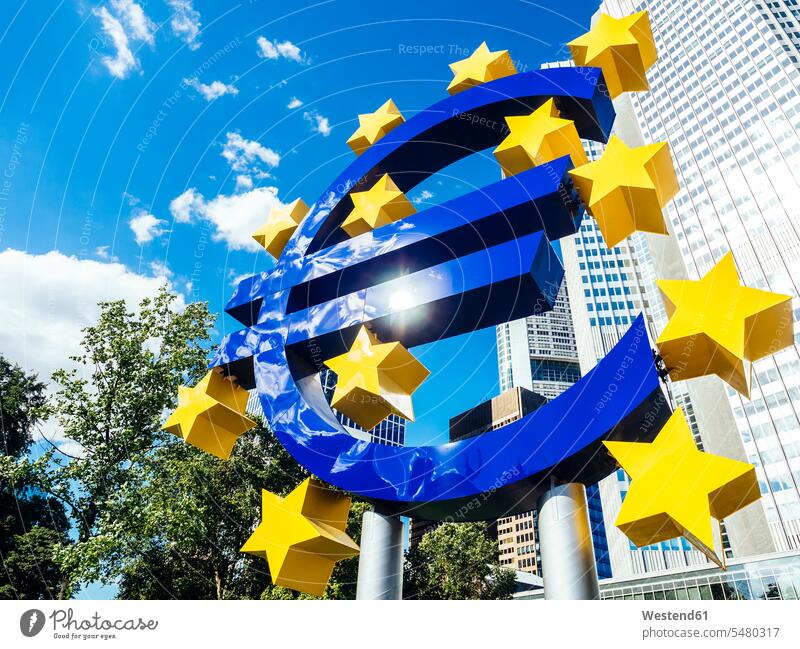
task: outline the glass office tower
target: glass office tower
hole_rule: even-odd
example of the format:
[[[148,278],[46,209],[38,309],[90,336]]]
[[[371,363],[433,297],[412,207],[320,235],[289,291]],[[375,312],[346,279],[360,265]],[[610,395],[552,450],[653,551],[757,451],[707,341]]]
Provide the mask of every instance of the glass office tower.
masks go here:
[[[669,141],[682,190],[666,210],[687,273],[693,280],[702,276],[729,251],[733,252],[743,282],[749,286],[796,296],[800,293],[800,93],[798,4],[794,2],[770,2],[675,0],[605,0],[600,9],[616,17],[648,9],[660,59],[648,74],[651,90],[625,97],[644,142]],[[797,345],[756,363],[750,400],[727,388],[727,394],[747,459],[757,467],[764,511],[774,545],[779,551],[800,548],[800,356]],[[794,301],[795,342],[800,342],[800,302]]]
[[[722,572],[715,566],[699,566],[663,571],[658,573],[631,577],[606,579],[600,582],[600,599],[628,600],[800,600],[800,552],[791,551],[786,553],[764,555],[729,561],[727,572]],[[543,599],[543,592],[540,590],[516,594],[514,599],[529,600]]]
[[[576,382],[581,376],[566,284],[562,284],[553,309],[541,315],[502,324],[496,327],[500,393],[518,386],[529,389],[552,400]]]
[[[655,271],[647,263],[646,247],[638,251],[636,245],[644,245],[637,239],[630,239],[609,250],[594,220],[586,216],[577,235],[560,240],[565,272],[565,291],[556,313],[545,318],[530,318],[528,329],[543,330],[554,326],[551,336],[564,329],[571,331],[569,351],[561,361],[569,362],[581,376],[591,370],[616,344],[641,313],[646,315],[651,334],[655,334],[654,316],[651,312],[651,302],[660,302],[657,296],[653,301]],[[630,483],[623,471],[602,481],[591,490],[591,495],[602,502],[602,516],[593,522],[595,533],[607,536],[610,567],[616,578],[655,571],[707,563],[705,557],[684,543],[663,543],[638,549],[614,525]],[[498,345],[501,362],[501,383],[504,370],[507,382],[515,372],[514,361],[503,363],[503,358],[512,358],[521,363],[522,354],[513,351],[522,344],[515,340],[517,323],[503,329],[498,327]],[[529,333],[529,350],[534,367],[548,347],[561,340],[553,340],[551,345],[543,334],[533,337]],[[686,394],[675,394],[675,402],[685,407],[695,436],[699,441],[697,427]],[[605,149],[601,144],[583,141],[588,160],[597,160]],[[543,68],[572,66],[571,60],[543,64]],[[505,352],[500,349],[501,342],[507,346]]]

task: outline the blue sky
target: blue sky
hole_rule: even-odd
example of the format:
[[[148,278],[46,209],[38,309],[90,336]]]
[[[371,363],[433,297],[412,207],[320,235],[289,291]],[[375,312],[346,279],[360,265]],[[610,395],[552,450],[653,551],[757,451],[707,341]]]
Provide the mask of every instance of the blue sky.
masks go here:
[[[499,2],[309,2],[177,0],[41,1],[4,0],[0,24],[0,299],[9,310],[0,328],[0,352],[46,377],[76,347],[80,328],[92,320],[96,300],[122,297],[134,301],[166,280],[187,300],[207,300],[220,313],[235,278],[270,267],[270,258],[248,241],[248,234],[274,203],[302,197],[309,205],[354,156],[344,142],[357,126],[357,113],[373,111],[390,96],[407,117],[446,96],[450,62],[463,58],[486,39],[491,49],[509,49],[519,69],[535,69],[543,61],[566,57],[562,44],[585,31],[598,1],[569,2],[569,18],[560,3]],[[412,445],[445,440],[448,418],[498,391],[493,329],[414,350],[433,373],[414,398],[419,421],[408,430]],[[410,195],[422,204],[440,201],[497,179],[498,167],[489,152],[449,168]],[[220,316],[218,336],[238,326],[230,317]]]

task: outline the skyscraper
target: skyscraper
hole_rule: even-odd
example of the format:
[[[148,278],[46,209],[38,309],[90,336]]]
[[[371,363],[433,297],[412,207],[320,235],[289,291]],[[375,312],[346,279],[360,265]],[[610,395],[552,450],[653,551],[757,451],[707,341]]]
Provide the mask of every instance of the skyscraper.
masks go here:
[[[586,216],[578,234],[562,243],[566,280],[571,292],[570,302],[576,334],[576,342],[582,374],[588,372],[609,352],[641,312],[645,314],[652,336],[656,330],[650,304],[659,299],[648,287],[643,271],[651,262],[638,256],[633,240],[625,241],[609,250],[595,221]],[[638,549],[613,525],[631,483],[624,472],[620,471],[599,483],[613,571],[617,577],[707,563],[707,559],[687,543],[666,542]],[[691,402],[683,386],[676,386],[672,391],[673,404],[682,406],[696,440],[700,444],[700,437]],[[601,147],[587,144],[590,161],[601,155]]]
[[[655,338],[658,322],[665,321],[665,313],[655,285],[655,274],[644,240],[637,234],[609,250],[595,221],[586,215],[576,236],[563,239],[561,245],[571,313],[581,374],[586,374],[611,350],[641,313],[645,315],[651,336]],[[619,577],[706,563],[708,559],[685,543],[667,542],[637,549],[614,524],[630,485],[628,477],[621,471],[598,483],[612,569],[615,576]],[[676,386],[672,396],[677,405],[683,406],[696,440],[701,440],[690,401],[683,386]],[[602,157],[604,147],[597,142],[584,141],[584,148],[590,162]],[[572,60],[543,64],[543,68],[572,66]]]
[[[665,211],[686,273],[694,280],[702,276],[727,252],[732,250],[742,281],[749,286],[796,296],[800,293],[800,105],[799,82],[800,10],[795,2],[745,2],[741,0],[720,0],[714,3],[676,0],[605,0],[600,9],[616,17],[647,8],[660,58],[648,74],[651,91],[632,94],[618,102],[618,113],[631,119],[621,121],[620,134],[629,144],[669,141],[682,190]],[[715,408],[702,407],[692,391],[722,389],[716,378],[688,381],[705,445],[735,451],[727,432],[733,429],[748,461],[756,465],[772,545],[779,550],[800,548],[800,354],[797,345],[755,363],[750,400],[726,387],[732,415],[718,402]],[[716,433],[706,438],[704,418],[718,421]],[[800,343],[800,308],[795,300],[795,341]],[[657,259],[653,246],[666,245],[650,239],[651,253]],[[750,535],[758,536],[759,530],[751,525]]]
[[[653,301],[660,304],[655,285],[655,270],[647,262],[649,252],[635,236],[609,251],[595,222],[586,216],[577,235],[560,240],[565,270],[565,279],[554,310],[547,314],[497,327],[498,358],[501,390],[516,385],[528,386],[552,398],[573,384],[607,354],[642,311],[649,317]],[[607,544],[611,572],[620,577],[664,569],[706,563],[705,556],[683,543],[665,543],[641,549],[635,547],[614,525],[630,483],[623,471],[586,490],[595,538],[604,537],[603,544]],[[695,437],[699,437],[691,403],[684,391],[679,388],[673,393],[674,401],[684,407]],[[603,145],[586,141],[584,145],[588,158],[593,161],[603,154]],[[543,68],[573,65],[571,61],[544,63]],[[656,335],[652,317],[649,322],[651,334]]]
[[[544,314],[515,321],[497,326],[497,338],[500,392],[518,386],[529,389],[549,399],[553,399],[581,378],[566,284],[562,284],[553,309]]]
[[[524,417],[548,402],[543,396],[522,387],[517,386],[450,419],[450,441],[453,442],[483,434]],[[500,565],[519,571],[542,575],[537,526],[537,512],[534,510],[498,519],[495,526],[490,525],[491,535],[497,537]],[[611,567],[609,562],[600,496],[595,485],[586,490],[599,576],[611,577]],[[414,544],[416,527],[423,528],[425,521],[411,528],[410,545]]]
[[[541,395],[521,387],[517,387],[504,391],[499,395],[451,418],[449,422],[449,441],[453,442],[473,437],[498,428],[517,420],[534,411],[546,403],[547,399]]]

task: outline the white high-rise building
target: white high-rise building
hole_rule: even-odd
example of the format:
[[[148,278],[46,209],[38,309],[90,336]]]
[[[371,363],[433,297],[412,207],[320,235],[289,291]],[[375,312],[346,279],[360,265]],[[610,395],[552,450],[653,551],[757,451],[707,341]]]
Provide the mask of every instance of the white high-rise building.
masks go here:
[[[541,315],[518,320],[496,326],[497,338],[500,393],[515,387],[525,387],[552,400],[578,380],[581,376],[566,284],[562,284],[553,309]]]
[[[646,243],[637,235],[609,250],[595,221],[586,215],[576,236],[561,239],[561,246],[578,358],[582,375],[587,373],[608,354],[640,314],[644,312],[652,337],[656,329],[655,318],[664,313],[654,285],[654,272],[647,253]],[[707,563],[707,559],[683,540],[666,542],[640,548],[635,547],[614,524],[631,483],[622,470],[599,483],[612,572],[615,578]],[[673,395],[673,404],[683,406],[696,439],[700,438],[690,401],[684,391]],[[584,148],[590,161],[600,158],[604,150],[603,144],[584,140]],[[572,66],[572,60],[543,64],[543,68]],[[653,302],[659,303],[656,314],[651,313]]]
[[[500,392],[516,387],[530,388],[552,400],[572,385],[613,347],[647,304],[643,299],[633,247],[625,242],[609,252],[595,223],[586,216],[578,235],[561,239],[566,275],[553,310],[544,314],[499,325],[496,330],[497,338]],[[706,558],[683,541],[672,541],[638,549],[613,525],[630,482],[621,470],[586,492],[596,502],[590,502],[590,508],[603,519],[592,526],[596,538],[605,527],[605,537],[599,545],[607,544],[607,557],[596,557],[606,565],[597,567],[601,575],[620,577],[705,563]],[[587,154],[593,158],[602,152],[602,145],[586,142]],[[696,434],[694,418],[690,416],[689,421]],[[687,415],[692,412],[689,404]]]
[[[588,216],[583,219],[579,233],[562,241],[563,257],[579,356],[582,373],[586,373],[608,354],[640,314],[645,314],[652,337],[656,327],[654,316],[650,311],[651,303],[658,300],[643,271],[650,267],[649,258],[638,256],[635,243],[644,244],[635,237],[622,242],[613,248],[608,248],[595,221]],[[683,540],[665,542],[638,549],[614,524],[631,481],[622,470],[600,482],[600,486],[612,571],[615,578],[707,563],[707,558]],[[700,438],[691,403],[685,391],[677,385],[672,395],[673,404],[683,406],[696,440]],[[590,161],[602,156],[603,146],[595,143],[584,142]]]
[[[776,39],[783,46],[791,60],[796,64],[800,64],[800,55],[797,50],[800,46],[800,3],[796,0],[769,0],[753,3],[756,10],[760,11],[763,17],[771,26]]]
[[[742,281],[748,286],[796,296],[800,294],[800,62],[800,9],[795,1],[698,0],[604,0],[601,10],[617,17],[648,9],[660,58],[648,74],[651,90],[622,97],[617,103],[630,113],[625,140],[630,145],[668,140],[682,190],[665,211],[685,270],[693,280],[705,275],[729,250],[733,252]],[[727,387],[727,397],[734,416],[730,418],[721,403],[709,413],[695,400],[697,418],[729,419],[737,430],[747,459],[757,467],[764,511],[774,545],[779,551],[800,547],[800,356],[798,345],[755,363],[751,399],[746,399]],[[795,341],[800,343],[800,302],[794,300]],[[718,379],[699,379],[686,382],[693,389]],[[703,438],[710,447],[719,440]]]

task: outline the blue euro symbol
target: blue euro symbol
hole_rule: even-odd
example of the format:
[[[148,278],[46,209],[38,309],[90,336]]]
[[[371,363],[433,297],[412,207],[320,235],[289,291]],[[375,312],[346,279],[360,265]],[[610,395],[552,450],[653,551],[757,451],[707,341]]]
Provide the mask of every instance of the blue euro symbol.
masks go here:
[[[611,353],[569,390],[524,418],[474,438],[437,446],[395,447],[355,438],[338,422],[323,393],[319,377],[324,361],[349,350],[361,325],[367,325],[382,341],[398,341],[409,348],[551,310],[565,272],[550,242],[577,233],[584,210],[569,180],[570,158],[559,159],[351,239],[340,226],[353,207],[349,192],[366,190],[387,172],[404,193],[445,167],[469,155],[498,145],[507,134],[504,117],[528,114],[553,97],[563,117],[573,120],[582,138],[606,142],[616,116],[598,68],[562,68],[516,74],[449,97],[403,123],[358,157],[314,204],[271,271],[242,280],[225,310],[246,327],[225,337],[211,365],[236,376],[243,387],[257,388],[266,418],[280,442],[297,461],[320,479],[374,502],[386,512],[436,520],[483,520],[530,510],[550,480],[595,483],[616,467],[603,448],[602,440],[650,441],[669,415],[643,318],[639,317]]]

